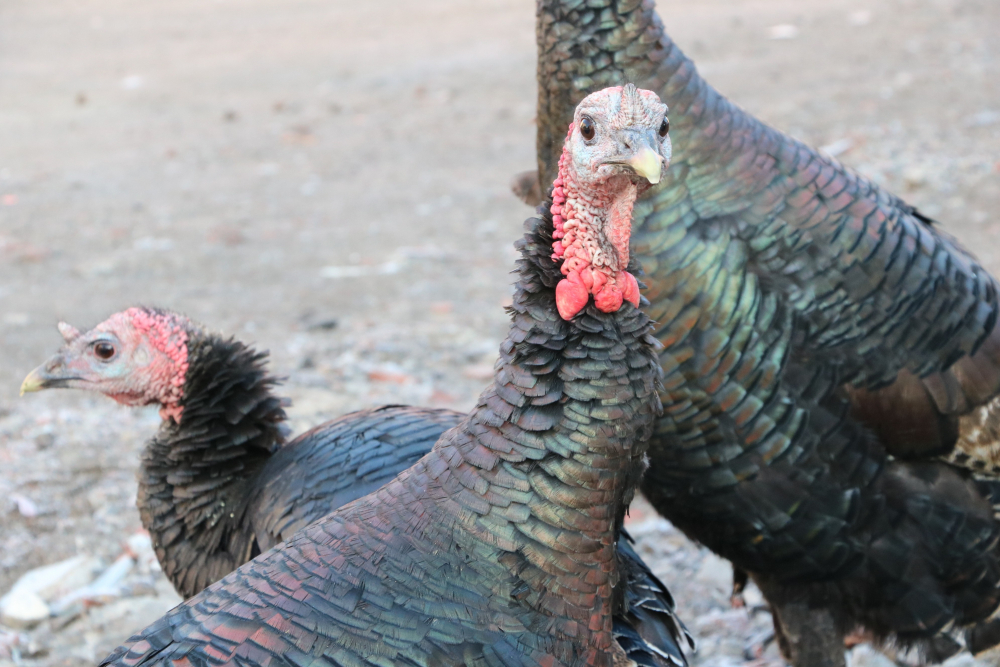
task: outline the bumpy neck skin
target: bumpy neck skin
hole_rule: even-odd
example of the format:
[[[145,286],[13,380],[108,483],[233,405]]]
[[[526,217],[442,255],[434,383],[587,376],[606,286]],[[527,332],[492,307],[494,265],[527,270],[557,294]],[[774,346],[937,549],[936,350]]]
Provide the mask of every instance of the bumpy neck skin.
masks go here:
[[[558,176],[553,184],[551,212],[554,228],[553,260],[562,260],[561,273],[566,277],[556,287],[556,301],[559,313],[565,319],[570,319],[582,309],[593,294],[596,307],[603,312],[616,312],[625,300],[637,307],[639,303],[638,283],[628,269],[632,209],[639,189],[626,175],[616,176],[599,183],[581,183],[581,178],[572,167],[568,153],[564,151],[559,162]],[[574,132],[571,124],[567,143]]]
[[[157,399],[161,405],[160,412],[161,418],[180,422],[183,413],[182,400],[187,371],[189,366],[188,355],[188,330],[174,315],[140,308],[131,308],[123,314],[137,331],[148,339],[151,345],[163,354],[163,358],[156,359],[148,370],[157,373],[152,383],[157,389]],[[129,403],[118,398],[119,402]]]
[[[648,317],[628,302],[610,314],[589,303],[571,321],[559,316],[554,291],[563,278],[559,263],[553,262],[553,222],[547,210],[541,220],[531,220],[520,246],[519,279],[511,308],[512,327],[501,348],[495,378],[467,419],[438,442],[413,475],[400,478],[416,492],[426,475],[437,479],[445,491],[440,506],[444,525],[457,524],[458,545],[467,553],[492,554],[485,560],[498,562],[497,600],[513,599],[528,607],[530,613],[518,612],[518,621],[536,630],[531,640],[544,642],[535,648],[559,658],[560,664],[605,665],[611,664],[613,589],[619,577],[614,543],[645,463],[646,442],[661,405],[657,394],[660,374]]]
[[[282,441],[280,426],[285,417],[280,400],[271,393],[275,379],[267,375],[263,366],[265,356],[236,341],[193,331],[187,341],[187,372],[178,411],[166,416],[156,436],[147,445],[142,456],[137,503],[144,527],[149,531],[164,572],[183,596],[188,597],[257,554],[254,537],[247,521],[248,485]],[[173,414],[181,414],[179,423]]]

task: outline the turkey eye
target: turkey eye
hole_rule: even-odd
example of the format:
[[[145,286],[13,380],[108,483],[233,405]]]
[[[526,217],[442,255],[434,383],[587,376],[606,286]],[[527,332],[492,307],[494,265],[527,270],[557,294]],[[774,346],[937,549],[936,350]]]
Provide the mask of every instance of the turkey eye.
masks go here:
[[[668,134],[670,125],[668,120],[665,116],[658,131],[660,137],[664,137]]]
[[[589,141],[595,137],[595,128],[594,123],[589,117],[584,117],[580,123],[580,132],[584,139]]]
[[[116,351],[114,345],[108,342],[97,342],[94,346],[94,353],[99,359],[108,360],[113,357]]]

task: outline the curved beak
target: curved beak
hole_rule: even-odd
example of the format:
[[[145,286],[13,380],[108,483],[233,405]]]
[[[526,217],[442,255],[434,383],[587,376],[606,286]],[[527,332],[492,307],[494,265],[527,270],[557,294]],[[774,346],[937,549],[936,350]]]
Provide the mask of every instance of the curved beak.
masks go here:
[[[626,160],[626,164],[634,170],[638,175],[647,179],[650,184],[657,184],[660,180],[662,172],[662,160],[659,154],[647,145],[643,145],[634,155]]]
[[[44,389],[67,387],[70,381],[77,378],[64,375],[60,372],[63,368],[62,357],[57,355],[31,371],[25,378],[20,388],[20,395],[40,391]]]

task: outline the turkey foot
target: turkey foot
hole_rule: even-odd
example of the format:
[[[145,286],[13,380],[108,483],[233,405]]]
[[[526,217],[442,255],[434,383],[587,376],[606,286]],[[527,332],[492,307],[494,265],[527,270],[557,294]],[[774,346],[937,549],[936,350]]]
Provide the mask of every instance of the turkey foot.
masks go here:
[[[730,606],[735,609],[746,607],[746,602],[744,596],[744,592],[750,577],[746,571],[733,566],[733,583],[730,598]]]
[[[743,652],[744,660],[749,661],[759,660],[764,654],[767,649],[776,639],[776,635],[773,629],[762,631],[750,636],[744,645]]]

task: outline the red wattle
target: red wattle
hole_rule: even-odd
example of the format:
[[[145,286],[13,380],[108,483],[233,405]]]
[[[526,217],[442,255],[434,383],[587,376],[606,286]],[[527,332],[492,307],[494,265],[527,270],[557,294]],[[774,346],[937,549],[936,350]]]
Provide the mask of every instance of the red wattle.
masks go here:
[[[556,304],[560,316],[569,320],[584,308],[593,294],[598,310],[609,313],[618,311],[626,300],[638,307],[640,297],[636,278],[622,269],[628,264],[632,209],[638,190],[630,181],[620,179],[599,184],[583,194],[570,163],[572,158],[565,147],[559,161],[559,175],[553,184],[551,211],[553,223],[552,260],[561,262],[560,271],[566,277],[556,285]],[[595,265],[595,257],[602,252],[610,252],[608,260]],[[599,246],[599,234],[613,247]],[[567,140],[571,141],[574,127],[571,123]]]
[[[638,309],[640,300],[640,294],[637,280],[629,271],[623,271],[621,275],[623,284],[622,288],[624,300],[629,302]]]
[[[591,274],[593,282],[593,287],[591,288],[592,294],[602,290],[608,281],[608,275],[602,271],[596,270],[592,268],[588,268],[587,271]]]
[[[609,313],[618,311],[621,307],[623,303],[623,297],[621,292],[616,285],[607,285],[594,295],[596,307],[603,312]]]
[[[558,283],[555,292],[557,309],[562,319],[569,320],[582,310],[586,305],[589,299],[589,293],[580,280],[578,273],[574,272]]]

